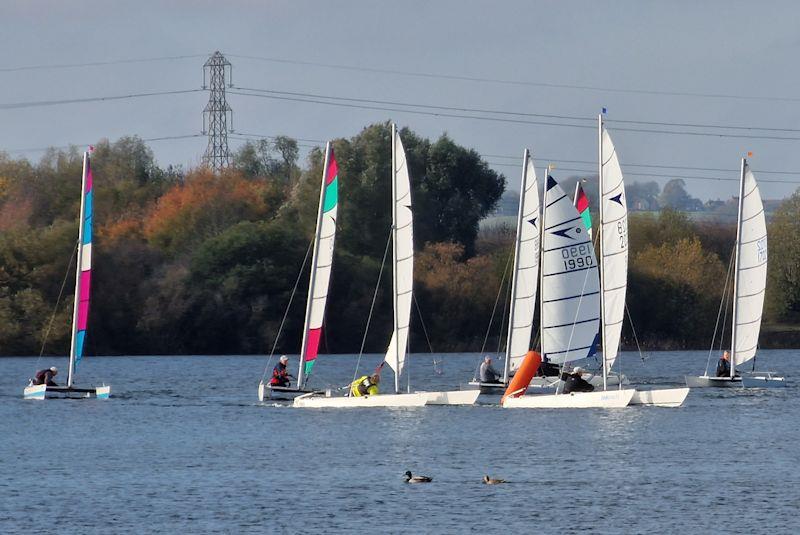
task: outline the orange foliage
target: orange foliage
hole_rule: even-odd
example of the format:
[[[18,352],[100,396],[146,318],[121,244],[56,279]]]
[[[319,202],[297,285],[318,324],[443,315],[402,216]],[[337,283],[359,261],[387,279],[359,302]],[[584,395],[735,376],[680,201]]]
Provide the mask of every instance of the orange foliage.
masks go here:
[[[238,173],[232,171],[218,176],[206,169],[199,169],[188,175],[184,183],[174,187],[163,195],[145,219],[143,228],[145,237],[152,243],[168,251],[177,252],[221,232],[230,226],[241,221],[251,221],[265,218],[270,210],[267,201],[274,187],[264,180],[246,179]]]

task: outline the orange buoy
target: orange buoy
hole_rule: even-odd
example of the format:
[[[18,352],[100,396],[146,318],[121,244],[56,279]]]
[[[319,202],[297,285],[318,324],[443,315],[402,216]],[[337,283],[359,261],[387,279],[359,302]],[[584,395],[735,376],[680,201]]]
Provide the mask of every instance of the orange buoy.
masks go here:
[[[507,397],[520,397],[525,393],[532,379],[536,373],[541,363],[541,357],[540,353],[531,350],[526,354],[520,367],[512,378],[506,391],[501,400],[501,406]]]

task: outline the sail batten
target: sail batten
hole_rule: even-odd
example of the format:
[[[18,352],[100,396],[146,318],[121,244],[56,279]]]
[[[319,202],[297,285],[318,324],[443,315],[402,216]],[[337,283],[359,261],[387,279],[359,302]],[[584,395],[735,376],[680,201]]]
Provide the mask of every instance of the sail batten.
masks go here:
[[[311,270],[303,339],[300,358],[300,368],[298,376],[298,387],[302,388],[314,366],[318,355],[330,282],[335,244],[336,226],[338,207],[338,166],[332,146],[328,143],[326,148],[315,239]]]

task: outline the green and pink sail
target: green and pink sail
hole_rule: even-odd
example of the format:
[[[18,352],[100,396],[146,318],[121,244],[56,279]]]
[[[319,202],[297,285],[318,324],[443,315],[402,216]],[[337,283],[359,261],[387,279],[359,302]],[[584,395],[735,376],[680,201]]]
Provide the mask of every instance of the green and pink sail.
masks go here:
[[[338,204],[338,167],[332,146],[329,142],[326,147],[325,158],[315,239],[303,337],[298,378],[298,388],[303,388],[308,376],[311,372],[317,359],[324,320],[334,253]]]
[[[576,189],[574,199],[574,205],[583,221],[585,226],[588,231],[588,236],[592,238],[592,222],[589,207],[589,201],[587,196],[579,181],[576,185]]]

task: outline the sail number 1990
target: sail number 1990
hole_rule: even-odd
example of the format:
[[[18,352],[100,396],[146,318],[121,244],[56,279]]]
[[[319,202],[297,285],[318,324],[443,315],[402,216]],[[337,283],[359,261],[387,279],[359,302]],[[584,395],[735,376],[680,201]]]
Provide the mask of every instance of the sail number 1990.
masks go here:
[[[589,267],[593,265],[593,260],[589,244],[584,244],[566,248],[561,251],[565,269],[566,271]]]

